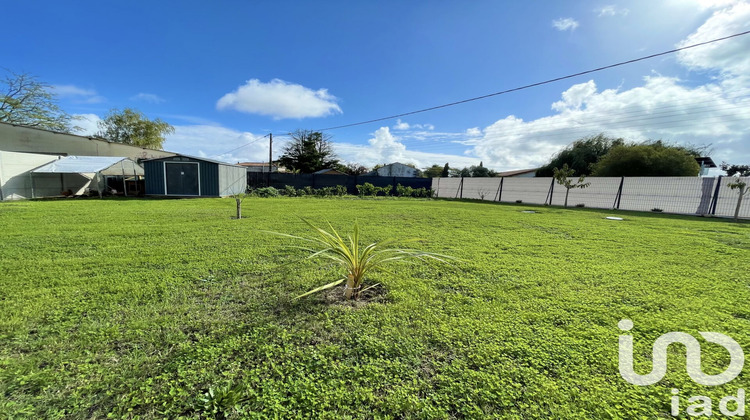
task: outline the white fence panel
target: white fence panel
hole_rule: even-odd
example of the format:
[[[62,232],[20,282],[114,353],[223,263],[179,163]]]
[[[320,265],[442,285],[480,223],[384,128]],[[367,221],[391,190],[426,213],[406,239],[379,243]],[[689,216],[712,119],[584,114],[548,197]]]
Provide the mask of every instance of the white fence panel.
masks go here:
[[[543,178],[505,177],[503,184],[501,202],[515,202],[519,200],[525,203],[540,204],[544,204],[547,198],[550,186],[551,178]]]
[[[716,215],[733,217],[734,215],[738,200],[738,189],[733,190],[727,186],[738,179],[737,178],[727,177],[722,177],[718,193],[718,199],[716,203]],[[740,217],[746,218],[750,218],[750,193],[747,193],[743,198],[739,214]],[[750,177],[742,177],[741,180],[750,186]]]
[[[591,183],[589,187],[571,189],[568,198],[568,205],[572,207],[579,204],[595,208],[618,208],[622,210],[649,211],[657,208],[669,213],[692,214],[714,214],[718,216],[733,216],[737,204],[738,192],[729,188],[728,184],[736,179],[722,176],[719,188],[715,188],[719,178],[694,177],[590,177],[583,181]],[[535,204],[547,204],[549,200],[550,186],[553,186],[551,204],[563,206],[565,199],[565,188],[548,178],[507,177],[503,178],[433,178],[432,187],[440,198],[463,198],[489,201],[516,202]],[[744,218],[750,218],[750,193],[744,199],[739,215]],[[750,186],[750,176],[741,179]],[[573,183],[578,178],[572,178]]]

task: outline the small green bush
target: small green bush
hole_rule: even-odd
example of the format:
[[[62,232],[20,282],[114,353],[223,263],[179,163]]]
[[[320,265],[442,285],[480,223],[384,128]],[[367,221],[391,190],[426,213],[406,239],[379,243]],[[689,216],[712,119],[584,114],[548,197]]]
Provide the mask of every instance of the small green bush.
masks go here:
[[[356,185],[356,187],[360,196],[375,196],[377,192],[377,187],[376,187],[372,184],[367,182],[362,185]]]
[[[260,188],[253,191],[253,195],[259,197],[264,198],[275,197],[279,196],[279,190],[273,187],[262,187],[264,188]]]
[[[402,186],[401,184],[397,184],[396,191],[396,195],[400,197],[409,197],[413,196],[414,192],[413,188],[409,186]]]
[[[382,193],[382,195],[386,196],[390,195],[392,189],[392,185],[388,185],[386,186],[377,188],[377,193]]]
[[[347,195],[347,188],[343,185],[336,185],[334,193],[338,196],[343,196]]]
[[[297,196],[297,191],[293,186],[285,185],[283,192],[283,195],[291,197],[293,197]]]

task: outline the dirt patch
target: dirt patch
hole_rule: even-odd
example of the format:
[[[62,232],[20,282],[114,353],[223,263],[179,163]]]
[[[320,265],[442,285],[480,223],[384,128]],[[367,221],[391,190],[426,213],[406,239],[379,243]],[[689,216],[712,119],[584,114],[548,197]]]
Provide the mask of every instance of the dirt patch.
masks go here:
[[[349,300],[344,297],[344,286],[332,288],[322,293],[323,301],[328,304],[347,306],[354,308],[359,308],[367,305],[371,303],[383,303],[387,301],[387,289],[381,284],[371,287],[373,285],[365,285],[365,289],[361,292],[358,300]]]

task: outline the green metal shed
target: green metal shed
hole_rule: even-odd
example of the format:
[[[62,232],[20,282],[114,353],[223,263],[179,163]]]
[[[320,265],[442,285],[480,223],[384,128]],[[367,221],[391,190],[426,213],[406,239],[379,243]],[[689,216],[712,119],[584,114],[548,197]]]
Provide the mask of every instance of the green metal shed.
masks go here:
[[[146,160],[143,163],[145,174],[145,195],[160,196],[193,197],[222,197],[245,192],[247,185],[247,175],[244,167],[204,158],[182,155]]]

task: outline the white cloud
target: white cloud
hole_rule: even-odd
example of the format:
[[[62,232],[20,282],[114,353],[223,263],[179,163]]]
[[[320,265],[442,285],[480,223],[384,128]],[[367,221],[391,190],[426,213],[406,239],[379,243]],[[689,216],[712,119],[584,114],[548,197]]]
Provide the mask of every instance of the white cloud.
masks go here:
[[[625,8],[619,8],[614,5],[608,5],[595,9],[594,12],[598,14],[598,17],[610,17],[618,15],[623,16],[627,16],[629,13],[629,9]]]
[[[678,79],[660,76],[648,76],[643,86],[621,92],[615,89],[609,89],[599,92],[593,81],[574,85],[562,94],[563,100],[553,103],[556,114],[527,122],[514,116],[509,116],[496,122],[484,129],[484,135],[481,139],[465,142],[473,146],[472,153],[482,159],[487,166],[511,169],[531,168],[543,164],[556,152],[578,138],[603,132],[608,135],[634,141],[661,139],[686,144],[717,144],[721,139],[734,148],[750,135],[748,126],[747,99],[724,91],[718,83],[695,87],[684,86]],[[720,159],[730,159],[726,146],[718,147],[715,154]],[[745,159],[750,158],[750,150],[744,150]]]
[[[276,119],[293,118],[322,117],[342,112],[336,97],[328,93],[327,89],[313,90],[298,84],[289,83],[279,79],[274,79],[267,83],[263,83],[257,79],[252,79],[233,92],[228,93],[219,99],[216,106],[220,110],[231,109],[247,113],[270,116]]]
[[[90,104],[103,102],[107,99],[97,94],[96,90],[82,88],[72,85],[52,85],[51,89],[59,98],[68,99],[75,103],[85,103]]]
[[[460,167],[477,165],[479,160],[475,158],[446,153],[425,152],[410,150],[396,137],[391,133],[389,127],[380,127],[368,141],[368,145],[358,145],[346,143],[334,143],[334,149],[340,158],[348,162],[355,162],[370,166],[377,164],[398,162],[415,164],[419,169],[434,164],[442,164],[449,161],[451,167]]]
[[[403,122],[399,119],[398,119],[396,124],[392,127],[396,130],[408,130],[410,127],[409,123]]]
[[[561,18],[559,19],[553,20],[552,25],[555,28],[560,31],[564,31],[568,30],[573,31],[579,26],[579,22],[571,18]]]
[[[678,59],[680,63],[693,70],[711,70],[718,71],[724,79],[740,78],[747,83],[750,72],[750,36],[741,36],[707,45],[685,50],[678,53]],[[693,33],[676,46],[682,47],[750,30],[750,3],[742,2],[731,7],[715,11],[711,17]]]
[[[248,132],[243,132],[220,126],[210,125],[193,125],[181,126],[177,125],[173,134],[167,136],[164,146],[164,150],[214,159],[231,163],[246,161],[263,162],[268,160],[269,140],[262,135],[258,135]],[[278,156],[284,142],[274,139],[274,157]]]
[[[473,127],[466,130],[466,134],[470,137],[477,137],[482,135],[482,131],[477,127]]]
[[[75,121],[73,121],[73,125],[78,128],[73,133],[85,136],[93,136],[98,130],[98,122],[102,120],[98,115],[94,114],[74,114]]]
[[[165,99],[162,98],[155,94],[147,93],[139,93],[129,98],[132,101],[140,101],[149,103],[153,104],[157,104],[165,102]]]
[[[395,130],[403,131],[410,130],[426,130],[431,131],[435,129],[435,126],[431,124],[410,124],[406,122],[401,121],[399,118],[396,123],[392,128]]]

